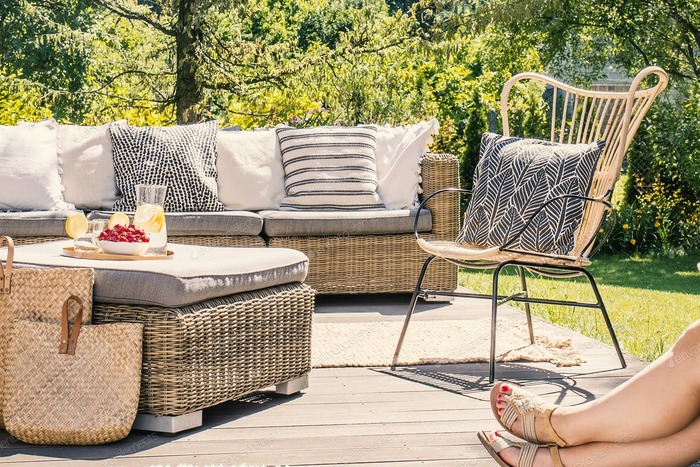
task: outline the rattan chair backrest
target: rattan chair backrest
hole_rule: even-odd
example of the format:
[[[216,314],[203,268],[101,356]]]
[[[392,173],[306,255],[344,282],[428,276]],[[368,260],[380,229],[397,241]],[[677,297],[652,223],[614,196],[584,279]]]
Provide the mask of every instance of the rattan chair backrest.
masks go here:
[[[501,115],[504,135],[510,136],[509,119],[509,96],[518,82],[537,82],[548,88],[548,113],[549,141],[563,143],[588,143],[601,140],[606,142],[591,188],[589,196],[609,200],[613,188],[620,175],[624,157],[644,117],[655,99],[668,85],[668,75],[659,67],[647,67],[634,78],[628,90],[619,92],[586,90],[569,85],[552,78],[536,73],[522,73],[514,76],[505,83],[501,96]],[[587,256],[591,247],[591,240],[597,233],[606,209],[602,203],[587,203],[571,256]],[[642,90],[642,84],[650,75],[656,75],[658,81],[652,86]]]

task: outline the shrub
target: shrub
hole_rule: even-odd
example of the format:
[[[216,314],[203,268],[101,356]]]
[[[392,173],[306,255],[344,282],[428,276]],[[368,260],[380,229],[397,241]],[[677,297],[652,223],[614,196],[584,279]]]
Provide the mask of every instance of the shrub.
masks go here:
[[[665,255],[681,254],[700,247],[700,147],[696,144],[700,137],[700,85],[694,84],[684,89],[670,91],[664,100],[658,102],[641,127],[629,154],[628,179],[622,202],[617,206],[618,222],[606,247],[608,251],[627,252],[639,252],[655,251]]]

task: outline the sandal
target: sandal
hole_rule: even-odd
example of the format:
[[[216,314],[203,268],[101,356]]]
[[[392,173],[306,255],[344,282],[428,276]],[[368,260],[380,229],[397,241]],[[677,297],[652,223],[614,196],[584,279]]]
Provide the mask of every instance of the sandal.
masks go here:
[[[557,445],[552,445],[544,446],[531,443],[514,443],[505,438],[501,437],[497,434],[493,440],[489,440],[489,436],[483,431],[479,431],[477,435],[479,439],[493,459],[502,467],[512,467],[500,457],[499,452],[509,447],[517,447],[521,448],[516,467],[532,467],[538,449],[542,447],[549,449],[552,463],[555,467],[565,467],[563,466]]]
[[[551,424],[551,414],[558,406],[554,404],[547,403],[537,396],[512,383],[498,382],[493,387],[490,394],[491,407],[496,420],[508,431],[513,434],[512,427],[517,420],[521,420],[523,433],[520,437],[531,443],[544,444],[536,437],[535,420],[539,419],[543,422],[546,429],[553,441],[552,443],[559,447],[565,447],[569,444],[560,437]],[[503,397],[507,404],[503,412],[499,416],[497,404],[497,396],[503,383],[512,386],[512,393]]]

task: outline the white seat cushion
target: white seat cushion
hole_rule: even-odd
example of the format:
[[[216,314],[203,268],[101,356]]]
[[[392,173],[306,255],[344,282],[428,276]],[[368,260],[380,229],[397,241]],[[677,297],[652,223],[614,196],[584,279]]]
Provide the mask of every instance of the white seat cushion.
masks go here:
[[[377,235],[413,233],[414,224],[418,209],[409,210],[401,210],[336,212],[318,211],[313,212],[301,211],[263,211],[259,213],[264,219],[264,233],[270,237],[295,236],[363,235]],[[421,210],[418,224],[419,232],[426,232],[432,229],[432,219],[431,212],[427,209]]]

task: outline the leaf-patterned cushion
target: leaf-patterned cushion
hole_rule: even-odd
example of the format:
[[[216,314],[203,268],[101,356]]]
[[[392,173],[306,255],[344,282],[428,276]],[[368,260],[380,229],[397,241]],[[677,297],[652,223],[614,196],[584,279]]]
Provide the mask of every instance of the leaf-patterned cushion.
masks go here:
[[[531,217],[536,216],[525,231],[508,248],[551,254],[567,254],[573,249],[576,232],[582,220],[584,202],[578,199],[570,198],[554,201],[535,216],[537,210],[550,200],[563,195],[587,196],[604,145],[602,141],[589,144],[561,144],[538,140],[503,136],[487,132],[482,136],[479,161],[475,171],[472,196],[466,211],[463,228],[458,237],[458,241],[489,247],[501,246],[517,235]]]

